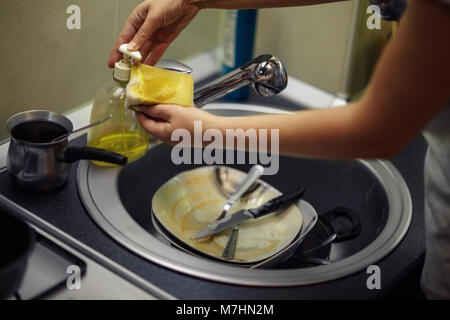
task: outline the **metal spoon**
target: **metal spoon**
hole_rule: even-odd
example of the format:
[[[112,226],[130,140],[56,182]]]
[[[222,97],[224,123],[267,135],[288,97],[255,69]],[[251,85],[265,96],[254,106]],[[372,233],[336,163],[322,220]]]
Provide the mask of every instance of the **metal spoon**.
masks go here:
[[[58,141],[63,140],[69,136],[73,134],[87,129],[98,125],[103,123],[110,119],[112,116],[112,114],[109,114],[108,116],[103,119],[97,121],[85,126],[72,131],[62,135],[58,137],[51,140],[51,142],[55,142]]]
[[[222,257],[227,260],[232,260],[234,259],[237,242],[238,235],[240,226],[240,224],[234,226],[231,233],[223,252]],[[251,169],[246,177],[239,187],[243,186],[245,183],[247,186],[251,186],[255,183],[258,178],[262,175],[264,171],[263,167],[259,165],[254,165]],[[249,187],[246,189],[250,189]]]

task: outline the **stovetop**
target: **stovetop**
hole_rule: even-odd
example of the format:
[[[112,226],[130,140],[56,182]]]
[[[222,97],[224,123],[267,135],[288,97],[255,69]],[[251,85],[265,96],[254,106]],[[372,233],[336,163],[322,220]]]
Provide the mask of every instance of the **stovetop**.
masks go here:
[[[86,271],[86,263],[82,260],[61,247],[46,237],[38,233],[33,251],[28,260],[26,271],[20,287],[13,297],[8,298],[11,300],[28,300],[41,299],[53,294],[66,285],[70,275],[77,272],[80,280],[84,275]]]

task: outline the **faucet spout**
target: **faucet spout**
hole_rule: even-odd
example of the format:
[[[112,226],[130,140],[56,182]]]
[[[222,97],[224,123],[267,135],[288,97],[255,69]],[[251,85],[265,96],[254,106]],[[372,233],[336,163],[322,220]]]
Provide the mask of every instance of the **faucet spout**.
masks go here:
[[[194,95],[194,103],[197,107],[201,107],[234,91],[246,86],[251,85],[256,94],[263,96],[269,96],[277,94],[286,88],[287,84],[287,72],[284,66],[279,59],[272,55],[268,54],[264,54],[251,60],[239,68],[206,85],[198,90]]]

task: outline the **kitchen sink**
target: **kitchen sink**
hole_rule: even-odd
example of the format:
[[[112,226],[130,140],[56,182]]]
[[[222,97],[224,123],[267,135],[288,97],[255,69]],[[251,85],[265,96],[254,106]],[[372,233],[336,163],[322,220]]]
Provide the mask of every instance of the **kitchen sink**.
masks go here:
[[[410,193],[401,175],[390,162],[381,160],[363,160],[345,161],[315,160],[280,156],[278,175],[263,176],[264,180],[283,192],[302,186],[306,188],[305,198],[320,214],[336,207],[347,207],[356,212],[361,223],[361,229],[356,238],[332,244],[329,255],[330,264],[322,265],[304,265],[286,262],[275,268],[261,269],[248,269],[188,254],[172,246],[156,232],[151,221],[151,200],[157,189],[170,178],[183,171],[194,168],[201,165],[174,165],[171,160],[171,147],[163,144],[153,146],[144,157],[122,168],[114,167],[99,167],[84,161],[78,166],[78,188],[83,204],[93,219],[108,235],[133,252],[159,265],[193,276],[220,282],[256,286],[290,286],[305,285],[337,279],[361,271],[383,259],[401,242],[409,227],[412,214],[412,207]],[[269,107],[235,104],[214,103],[204,107],[211,113],[229,116],[287,112],[280,109]],[[251,165],[235,164],[230,166],[247,172]]]

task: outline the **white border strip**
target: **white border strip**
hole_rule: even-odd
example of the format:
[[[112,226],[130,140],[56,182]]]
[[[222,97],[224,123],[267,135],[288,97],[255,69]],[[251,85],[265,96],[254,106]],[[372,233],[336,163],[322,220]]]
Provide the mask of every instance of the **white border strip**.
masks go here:
[[[257,105],[245,104],[245,105],[234,103],[214,103],[214,102],[204,106],[202,109],[205,110],[229,110],[231,111],[236,110],[241,111],[256,112],[272,114],[285,114],[290,112],[283,109],[276,109],[276,108]]]
[[[298,104],[304,107],[314,109],[321,109],[338,106],[344,106],[347,102],[343,99],[335,95],[300,80],[292,76],[289,76],[287,88],[280,93],[279,96],[293,103]]]

